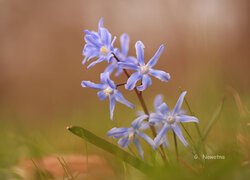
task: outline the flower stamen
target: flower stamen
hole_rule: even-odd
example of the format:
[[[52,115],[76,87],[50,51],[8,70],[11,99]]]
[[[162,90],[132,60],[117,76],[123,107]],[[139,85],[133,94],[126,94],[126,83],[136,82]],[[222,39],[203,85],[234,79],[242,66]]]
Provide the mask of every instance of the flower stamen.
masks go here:
[[[140,66],[140,70],[141,74],[147,74],[149,71],[149,69],[147,65],[143,65],[145,66]]]
[[[176,120],[175,119],[173,116],[168,116],[166,120],[166,121],[169,125],[174,124]]]
[[[106,95],[110,95],[113,91],[114,90],[110,87],[107,87],[107,88],[103,90]]]
[[[100,49],[100,53],[103,55],[107,55],[109,52],[108,48],[106,46],[102,46]]]

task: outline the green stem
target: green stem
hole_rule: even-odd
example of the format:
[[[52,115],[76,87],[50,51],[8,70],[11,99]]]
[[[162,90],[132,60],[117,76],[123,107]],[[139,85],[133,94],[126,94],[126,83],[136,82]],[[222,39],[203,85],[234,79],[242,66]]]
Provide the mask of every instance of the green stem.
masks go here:
[[[173,131],[173,136],[175,148],[176,156],[177,162],[179,162],[179,157],[178,150],[178,146],[175,132],[173,130],[172,133]]]

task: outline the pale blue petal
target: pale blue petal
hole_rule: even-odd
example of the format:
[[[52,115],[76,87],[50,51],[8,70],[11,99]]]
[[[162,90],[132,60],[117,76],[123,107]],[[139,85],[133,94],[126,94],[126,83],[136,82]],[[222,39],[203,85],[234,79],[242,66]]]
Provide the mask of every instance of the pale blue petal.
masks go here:
[[[105,100],[107,96],[107,94],[102,91],[99,91],[97,94],[100,99],[101,100]]]
[[[99,40],[94,37],[90,35],[86,35],[85,38],[85,40],[86,42],[91,44],[99,48],[102,46],[101,42],[99,42]]]
[[[186,122],[194,122],[198,123],[199,121],[196,117],[192,116],[184,115],[180,115],[182,116],[176,116],[176,119],[177,121],[185,123]]]
[[[157,112],[161,113],[163,115],[167,114],[170,110],[167,105],[166,103],[162,103],[157,109]]]
[[[100,28],[100,34],[102,42],[107,46],[109,46],[111,44],[112,36],[111,35],[106,28]]]
[[[142,122],[139,129],[142,130],[144,130],[149,129],[150,125],[149,126],[149,122]]]
[[[142,85],[138,86],[137,89],[139,91],[143,91],[149,87],[152,83],[152,81],[150,77],[148,75],[144,74],[142,78]]]
[[[155,54],[149,61],[147,64],[149,68],[150,66],[150,68],[154,66],[157,62],[164,50],[164,45],[161,45]]]
[[[145,46],[144,45],[141,41],[137,41],[135,45],[137,58],[138,59],[138,63],[142,66],[143,65],[145,65],[144,58],[144,50]]]
[[[139,136],[145,140],[149,145],[151,145],[152,148],[156,149],[155,142],[147,135],[139,131],[137,134],[139,135],[137,136]]]
[[[93,38],[97,40],[98,38],[99,40],[99,36],[98,33],[94,31],[84,30],[85,34],[88,35],[92,36]]]
[[[134,57],[132,56],[128,56],[124,61],[126,63],[130,63],[138,65],[136,64],[138,64],[138,60]]]
[[[87,66],[88,69],[101,62],[105,60],[105,58],[104,57],[100,57],[99,59],[93,62]]]
[[[184,98],[187,92],[185,91],[183,92],[182,92],[174,108],[173,113],[174,114],[178,114],[180,112],[182,104],[183,104]]]
[[[131,124],[131,126],[135,129],[139,129],[140,127],[141,122],[149,117],[147,116],[149,115],[145,115],[145,114],[141,116],[140,116],[134,120]]]
[[[127,84],[125,86],[125,87],[127,90],[131,90],[134,89],[137,82],[137,81],[141,79],[141,74],[138,72],[133,73],[129,78],[128,77]]]
[[[154,140],[156,147],[158,147],[162,141],[162,137],[163,139],[166,135],[166,133],[170,128],[168,124],[164,124],[164,125],[160,131],[157,135]]]
[[[164,117],[160,114],[155,113],[151,113],[149,117],[149,123],[153,125],[156,125],[154,124],[159,123],[163,121]]]
[[[102,83],[108,85],[110,88],[115,89],[116,89],[116,85],[115,84],[110,78],[110,73],[108,72],[103,72],[105,73],[101,73],[100,78]]]
[[[90,81],[82,81],[81,85],[83,86],[81,87],[87,87],[95,89],[103,90],[105,87],[105,85],[101,84],[97,84]]]
[[[163,96],[164,95],[160,94],[156,96],[154,100],[154,105],[155,111],[158,107],[159,106],[163,103]]]
[[[188,146],[188,144],[184,137],[183,136],[182,132],[181,131],[181,130],[177,124],[176,123],[173,127],[172,125],[172,130],[173,128],[174,132],[180,140],[184,145],[184,146]]]
[[[129,48],[129,42],[130,40],[128,34],[125,33],[120,36],[121,50],[123,55],[126,56],[127,56]]]
[[[116,72],[115,75],[117,77],[121,75],[123,71],[124,70],[118,67]]]
[[[140,143],[138,139],[139,138],[134,138],[134,143],[136,147],[140,157],[143,158],[144,154],[144,152]]]
[[[119,62],[118,65],[120,68],[125,69],[138,70],[139,69],[137,65],[132,63],[129,63]]]
[[[149,72],[149,74],[162,81],[169,81],[170,79],[170,74],[160,70],[150,69]]]
[[[98,23],[98,28],[99,28],[103,27],[104,19],[102,18],[101,17]]]
[[[134,108],[135,106],[123,97],[123,96],[117,89],[114,94],[114,96],[115,100],[127,106],[127,107]]]
[[[111,49],[114,53],[114,51],[113,47],[115,42],[117,38],[115,35],[111,43]]]
[[[123,148],[129,147],[128,146],[130,142],[129,137],[127,136],[122,138],[118,141],[118,144]]]
[[[115,107],[115,97],[112,95],[109,96],[110,105],[109,103],[110,111],[110,119],[113,120],[113,116]]]
[[[86,56],[85,56],[82,62],[82,66],[83,65],[87,62],[88,57]]]
[[[105,74],[107,72],[111,74],[115,69],[116,67],[117,69],[117,63],[115,62],[110,64],[109,64],[104,71]]]
[[[118,138],[119,138],[128,134],[128,128],[117,128],[115,127],[113,128],[107,132],[107,134],[109,137],[113,137],[117,139]]]

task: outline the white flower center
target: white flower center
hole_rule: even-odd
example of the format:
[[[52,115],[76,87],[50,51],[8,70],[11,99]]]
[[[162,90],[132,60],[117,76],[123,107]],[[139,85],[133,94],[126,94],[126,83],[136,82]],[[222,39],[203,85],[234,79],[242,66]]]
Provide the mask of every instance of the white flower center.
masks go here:
[[[135,132],[133,131],[129,131],[129,135],[128,133],[129,140],[133,140],[135,135]]]
[[[100,53],[103,55],[107,55],[109,52],[108,48],[106,46],[102,46],[100,49]]]
[[[176,120],[175,121],[175,117],[171,116],[169,116],[166,118],[166,122],[171,125],[172,124],[174,124]]]
[[[140,66],[140,70],[141,74],[145,74],[149,72],[149,69],[147,65],[143,65],[145,66]]]
[[[103,90],[106,95],[110,95],[113,91],[114,90],[110,87],[107,87],[107,88]]]

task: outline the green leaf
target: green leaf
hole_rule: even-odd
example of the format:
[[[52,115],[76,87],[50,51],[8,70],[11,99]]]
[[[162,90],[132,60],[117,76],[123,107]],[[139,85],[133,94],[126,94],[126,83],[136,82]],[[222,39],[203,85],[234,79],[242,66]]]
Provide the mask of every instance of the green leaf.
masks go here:
[[[87,141],[108,152],[123,160],[125,162],[129,164],[135,168],[147,174],[151,168],[152,171],[152,167],[141,160],[133,156],[127,152],[115,145],[110,143],[107,141],[99,137],[87,130],[83,128],[75,126],[70,126],[72,127],[67,127],[68,130],[74,134]]]

